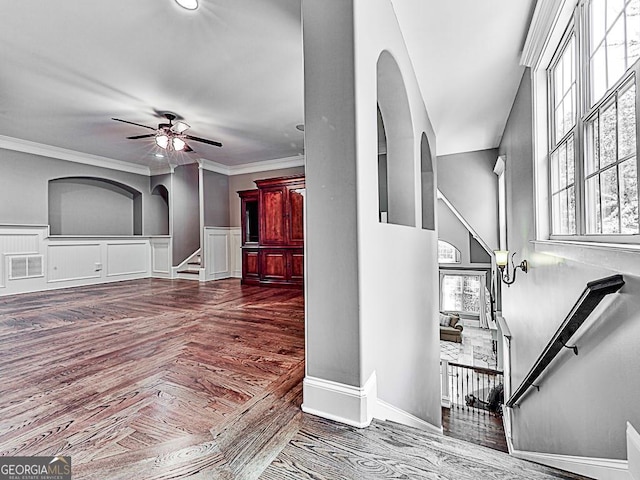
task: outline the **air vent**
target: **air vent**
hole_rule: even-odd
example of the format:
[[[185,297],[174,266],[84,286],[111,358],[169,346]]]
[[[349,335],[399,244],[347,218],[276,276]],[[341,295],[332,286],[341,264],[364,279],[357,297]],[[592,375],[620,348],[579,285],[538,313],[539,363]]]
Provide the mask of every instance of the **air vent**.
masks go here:
[[[9,280],[32,278],[44,276],[43,267],[43,255],[30,255],[28,256],[13,256],[9,257]]]

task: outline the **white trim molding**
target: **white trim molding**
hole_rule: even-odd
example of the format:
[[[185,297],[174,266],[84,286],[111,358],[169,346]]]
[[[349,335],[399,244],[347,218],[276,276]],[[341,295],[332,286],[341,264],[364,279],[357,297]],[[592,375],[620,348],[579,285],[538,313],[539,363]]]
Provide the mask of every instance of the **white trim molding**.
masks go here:
[[[627,451],[629,478],[633,480],[640,480],[640,435],[631,424],[632,423],[627,422],[626,436],[627,438]]]
[[[525,66],[532,67],[536,65],[546,45],[549,34],[557,20],[558,14],[566,0],[539,0],[536,5],[527,35],[520,60],[520,64]]]
[[[583,457],[553,454],[513,450],[511,453],[514,457],[530,461],[599,480],[631,480],[628,469],[628,464],[626,460]]]
[[[377,379],[374,371],[362,387],[357,387],[310,376],[306,376],[303,382],[303,403],[302,408],[304,412],[360,428],[367,427],[372,421],[377,404]]]
[[[0,147],[9,150],[22,152],[50,158],[62,160],[115,170],[136,174],[150,176],[150,169],[146,166],[90,154],[75,151],[20,139],[0,135]]]
[[[443,434],[443,427],[437,427],[413,415],[390,404],[382,400],[378,399],[377,402],[377,406],[374,417],[379,420],[386,421],[391,421],[426,431],[439,434]]]
[[[587,265],[609,269],[623,274],[640,275],[640,244],[614,244],[590,242],[555,240],[545,240],[543,241],[530,241],[534,246],[536,252],[541,253]]]
[[[227,166],[210,160],[200,159],[199,163],[202,169],[229,176],[269,171],[290,168],[305,166],[305,157],[299,154],[298,156],[248,163],[237,165]]]

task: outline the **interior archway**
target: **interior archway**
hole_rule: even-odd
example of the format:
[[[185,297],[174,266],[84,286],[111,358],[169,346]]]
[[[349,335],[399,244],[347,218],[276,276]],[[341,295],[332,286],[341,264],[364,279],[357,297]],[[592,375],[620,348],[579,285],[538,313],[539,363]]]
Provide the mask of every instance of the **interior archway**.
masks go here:
[[[429,143],[426,134],[423,132],[421,139],[421,171],[422,215],[422,229],[435,230],[435,207],[436,201],[433,162]]]
[[[169,193],[167,189],[164,185],[159,184],[151,191],[153,198],[160,198],[156,202],[156,210],[159,212],[157,218],[158,219],[154,234],[161,235],[169,235]]]
[[[415,226],[415,193],[414,140],[413,125],[409,103],[403,78],[400,70],[393,56],[387,51],[383,51],[379,57],[377,64],[377,96],[382,128],[377,131],[384,133],[386,148],[386,164],[383,169],[379,164],[379,174],[386,173],[387,198],[387,209],[386,216],[381,209],[380,215],[381,221],[386,217],[388,223],[410,226]],[[381,208],[384,202],[379,201]],[[383,179],[379,178],[379,186]]]

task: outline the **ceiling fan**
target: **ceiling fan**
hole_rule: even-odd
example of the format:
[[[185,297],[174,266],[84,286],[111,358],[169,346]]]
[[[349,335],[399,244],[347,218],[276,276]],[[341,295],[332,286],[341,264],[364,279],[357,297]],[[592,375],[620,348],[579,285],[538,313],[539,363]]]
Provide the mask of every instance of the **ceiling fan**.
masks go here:
[[[125,138],[132,139],[154,138],[157,145],[165,150],[176,151],[192,152],[193,150],[184,140],[191,140],[219,147],[222,147],[222,143],[215,141],[189,135],[184,133],[191,126],[181,121],[177,121],[173,123],[177,118],[175,114],[167,112],[162,114],[168,121],[168,123],[161,123],[155,128],[129,121],[116,118],[111,118],[113,120],[134,125],[155,131],[154,133],[142,135],[130,136]]]

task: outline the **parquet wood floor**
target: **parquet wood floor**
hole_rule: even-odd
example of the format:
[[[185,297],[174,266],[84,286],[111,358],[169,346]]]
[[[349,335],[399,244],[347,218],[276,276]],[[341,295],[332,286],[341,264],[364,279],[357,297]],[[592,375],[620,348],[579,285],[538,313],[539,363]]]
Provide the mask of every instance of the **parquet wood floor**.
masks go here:
[[[504,454],[439,435],[433,435],[387,422],[375,422],[368,429],[357,429],[301,413],[304,366],[304,302],[301,290],[241,286],[237,279],[204,283],[150,279],[0,298],[0,455],[72,455],[73,480],[152,479],[270,479],[382,479],[386,478],[491,479],[496,478],[529,479],[572,478]]]
[[[74,479],[227,478],[255,478],[271,462],[296,431],[301,414],[301,382],[304,372],[304,305],[301,291],[241,286],[237,280],[208,282],[145,280],[0,298],[0,455],[72,455]]]

